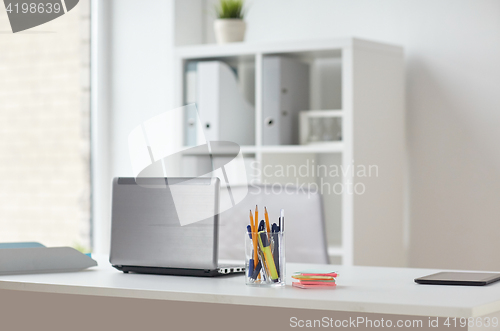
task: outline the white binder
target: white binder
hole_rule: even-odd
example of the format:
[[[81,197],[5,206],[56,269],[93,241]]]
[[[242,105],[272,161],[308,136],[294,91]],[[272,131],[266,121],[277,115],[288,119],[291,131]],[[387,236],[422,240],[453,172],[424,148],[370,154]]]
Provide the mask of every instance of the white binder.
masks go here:
[[[205,137],[207,141],[230,141],[242,145],[255,145],[255,114],[253,106],[245,99],[238,87],[238,83],[237,78],[234,72],[226,63],[218,61],[210,61],[206,62],[198,62],[197,69],[197,105],[200,118]]]
[[[309,65],[294,59],[276,56],[263,58],[263,70],[262,74],[263,80],[262,102],[263,116],[263,132],[262,141],[263,145],[286,145],[299,143],[299,112],[305,110],[309,109]]]
[[[185,103],[188,104],[192,104],[196,103],[197,74],[197,62],[191,60],[186,66],[184,95]],[[184,144],[187,146],[193,146],[197,145],[197,124],[198,118],[196,110],[196,107],[189,107],[184,115],[185,117],[185,124],[184,128],[185,142]]]

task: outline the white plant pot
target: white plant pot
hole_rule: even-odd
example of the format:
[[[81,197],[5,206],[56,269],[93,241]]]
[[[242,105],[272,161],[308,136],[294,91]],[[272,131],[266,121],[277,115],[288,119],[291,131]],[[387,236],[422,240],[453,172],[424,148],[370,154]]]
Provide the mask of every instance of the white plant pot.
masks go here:
[[[244,40],[245,33],[246,29],[246,24],[243,20],[239,19],[217,19],[214,23],[214,27],[216,40],[218,44],[221,44],[235,42],[240,42]]]

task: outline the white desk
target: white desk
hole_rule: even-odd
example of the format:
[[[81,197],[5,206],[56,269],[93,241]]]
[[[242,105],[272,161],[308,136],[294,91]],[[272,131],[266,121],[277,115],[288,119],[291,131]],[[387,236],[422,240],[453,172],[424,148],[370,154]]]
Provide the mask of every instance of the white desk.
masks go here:
[[[246,286],[242,275],[211,278],[134,274],[124,274],[111,267],[105,258],[100,258],[98,267],[81,272],[50,274],[0,276],[0,289],[39,292],[165,300],[190,302],[264,306],[370,313],[450,317],[474,317],[497,313],[500,309],[500,282],[488,286],[476,287],[419,285],[414,283],[413,278],[433,273],[439,270],[400,268],[358,267],[332,267],[339,272],[338,285],[335,289],[319,290],[305,290],[291,287],[290,276],[293,272],[312,267],[311,265],[287,264],[287,286],[282,288],[262,288]],[[313,266],[320,268],[326,266]]]

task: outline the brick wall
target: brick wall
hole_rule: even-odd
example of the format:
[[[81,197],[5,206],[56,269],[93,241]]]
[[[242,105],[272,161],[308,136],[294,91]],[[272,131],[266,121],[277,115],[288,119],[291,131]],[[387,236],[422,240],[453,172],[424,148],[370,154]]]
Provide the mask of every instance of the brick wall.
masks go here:
[[[23,241],[38,241],[48,246],[64,245],[90,248],[89,123],[89,26],[89,0],[82,0],[75,8],[66,14],[50,22],[23,32],[12,34],[4,5],[0,3],[0,242]]]

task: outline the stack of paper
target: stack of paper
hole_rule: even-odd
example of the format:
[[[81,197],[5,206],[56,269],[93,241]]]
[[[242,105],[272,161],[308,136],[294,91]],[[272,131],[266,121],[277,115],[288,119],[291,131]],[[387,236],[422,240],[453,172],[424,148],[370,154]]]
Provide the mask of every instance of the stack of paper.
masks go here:
[[[334,288],[336,285],[335,278],[337,277],[337,273],[334,271],[321,270],[313,269],[310,269],[299,272],[292,275],[292,278],[297,281],[292,282],[292,286],[302,288]]]

